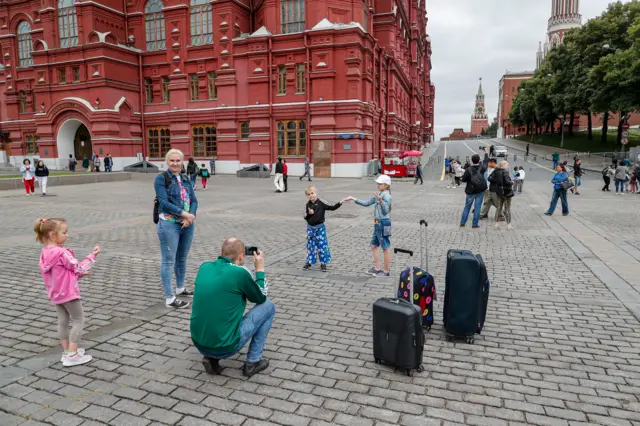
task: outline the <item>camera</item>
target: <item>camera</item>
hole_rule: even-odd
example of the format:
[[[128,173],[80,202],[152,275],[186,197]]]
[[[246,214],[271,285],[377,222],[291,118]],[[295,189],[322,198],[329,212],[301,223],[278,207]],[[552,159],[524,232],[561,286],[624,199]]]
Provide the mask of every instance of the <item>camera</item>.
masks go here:
[[[258,248],[255,246],[245,246],[245,256],[253,256],[255,252],[256,253],[258,252]]]

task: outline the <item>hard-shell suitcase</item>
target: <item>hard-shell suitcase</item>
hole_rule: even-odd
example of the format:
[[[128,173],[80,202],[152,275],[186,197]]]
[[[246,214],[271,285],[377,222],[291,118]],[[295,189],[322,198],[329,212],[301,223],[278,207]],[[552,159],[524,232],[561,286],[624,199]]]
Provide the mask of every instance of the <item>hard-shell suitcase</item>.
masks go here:
[[[402,299],[394,298],[380,298],[373,305],[373,347],[375,363],[394,365],[405,371],[408,376],[412,376],[412,370],[423,371],[422,363],[425,337],[422,325],[422,315],[420,307]],[[394,248],[394,254],[403,253],[413,256],[413,252],[408,250]],[[413,290],[410,288],[410,295],[413,299]]]
[[[433,309],[433,301],[437,300],[436,288],[434,278],[428,271],[428,249],[426,246],[428,242],[426,236],[428,223],[424,220],[420,220],[419,224],[420,228],[420,238],[421,260],[424,259],[424,270],[422,267],[410,267],[405,269],[400,273],[397,297],[412,302],[421,308],[422,316],[422,325],[429,331],[434,322]],[[410,290],[413,290],[413,297],[410,297]]]
[[[485,320],[489,294],[489,282],[484,262],[480,255],[475,255],[469,250],[455,250],[448,250],[445,283],[445,291],[443,313],[443,321],[444,329],[448,339],[455,337],[461,337],[466,339],[467,343],[473,343],[475,333],[479,334],[482,330]]]

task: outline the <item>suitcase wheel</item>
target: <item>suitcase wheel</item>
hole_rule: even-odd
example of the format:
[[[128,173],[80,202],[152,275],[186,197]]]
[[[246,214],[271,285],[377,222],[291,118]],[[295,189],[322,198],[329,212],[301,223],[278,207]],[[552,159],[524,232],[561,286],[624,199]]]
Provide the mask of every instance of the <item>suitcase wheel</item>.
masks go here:
[[[375,363],[377,364],[381,364],[381,360],[379,359],[375,359]]]
[[[427,333],[428,332],[431,330],[431,325],[427,325],[423,327]]]
[[[466,343],[469,344],[473,344],[474,342],[474,338],[472,337],[468,337],[470,338],[466,338]]]
[[[413,373],[411,369],[406,369],[406,372],[407,376],[412,377],[413,375]]]
[[[418,373],[422,373],[424,371],[424,367],[421,365],[419,365],[416,370]]]

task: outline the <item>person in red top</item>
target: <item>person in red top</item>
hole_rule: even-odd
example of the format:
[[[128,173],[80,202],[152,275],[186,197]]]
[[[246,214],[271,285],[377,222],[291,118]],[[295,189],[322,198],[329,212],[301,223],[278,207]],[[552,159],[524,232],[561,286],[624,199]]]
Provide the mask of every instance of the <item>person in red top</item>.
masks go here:
[[[284,192],[287,192],[288,186],[287,187],[288,171],[288,166],[285,159],[282,159],[283,167],[283,178],[284,188]]]

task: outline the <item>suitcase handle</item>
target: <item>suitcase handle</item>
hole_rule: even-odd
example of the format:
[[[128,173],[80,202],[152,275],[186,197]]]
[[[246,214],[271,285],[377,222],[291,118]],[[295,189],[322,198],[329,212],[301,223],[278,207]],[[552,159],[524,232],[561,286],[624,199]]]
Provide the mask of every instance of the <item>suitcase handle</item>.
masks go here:
[[[422,219],[423,220],[420,220],[419,224],[422,225],[424,225],[426,228],[428,225],[428,224],[426,220]]]
[[[394,248],[394,254],[401,253],[408,254],[409,256],[413,256],[413,251],[399,248]]]

